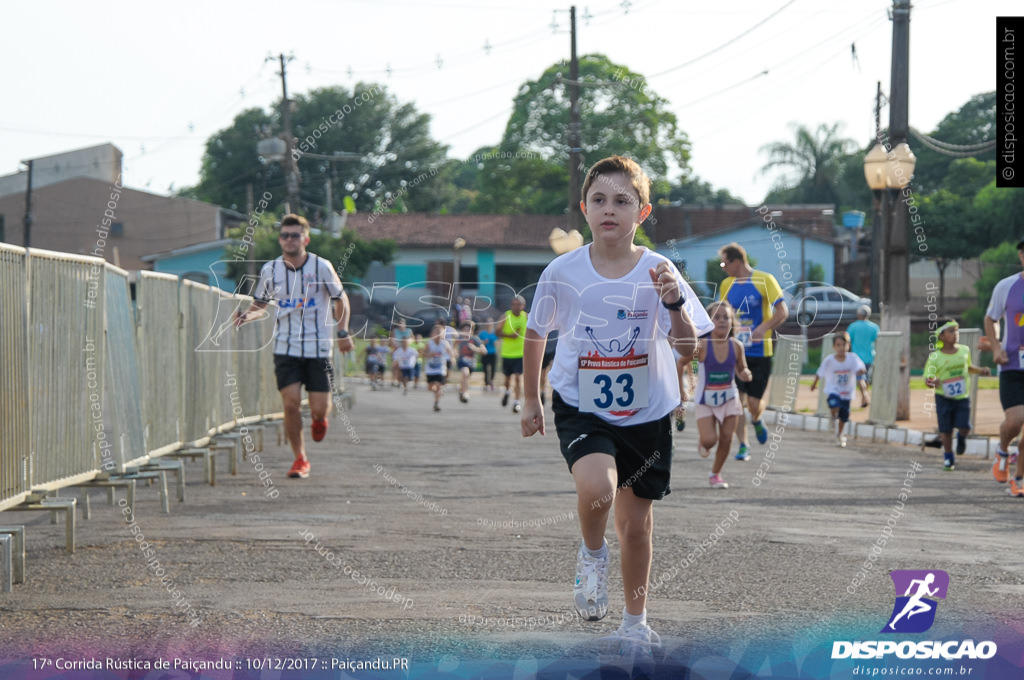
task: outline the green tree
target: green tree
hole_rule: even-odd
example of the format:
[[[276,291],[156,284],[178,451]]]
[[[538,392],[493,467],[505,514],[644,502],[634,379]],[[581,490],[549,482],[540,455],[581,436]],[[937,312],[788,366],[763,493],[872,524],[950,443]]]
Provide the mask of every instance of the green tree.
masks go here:
[[[929,136],[946,143],[961,145],[972,145],[995,139],[996,103],[995,91],[976,95],[969,100],[959,109],[947,115]],[[944,185],[962,195],[967,195],[962,191],[957,191],[943,182],[956,158],[937,152],[912,139],[911,144],[917,160],[913,182],[916,189],[928,194]],[[974,156],[979,161],[995,161],[995,150]]]
[[[526,212],[548,214],[561,214],[567,212],[569,96],[566,82],[567,68],[564,63],[551,65],[536,81],[528,81],[521,86],[501,142],[479,161],[481,190],[471,209],[477,212]],[[582,56],[579,63],[581,139],[585,166],[611,155],[628,155],[643,166],[653,181],[652,196],[667,195],[670,186],[666,180],[671,172],[688,172],[690,143],[666,101],[651,91],[643,77],[599,54]]]
[[[723,281],[727,278],[724,269],[721,265],[721,258],[717,257],[706,260],[705,280],[701,282],[707,289],[710,296],[716,297]],[[757,258],[753,257],[748,254],[748,263],[751,268],[756,268]]]
[[[760,151],[767,156],[768,162],[761,168],[764,173],[780,168],[787,171],[776,183],[766,202],[821,203],[839,204],[839,195],[836,184],[842,170],[844,158],[852,151],[853,141],[839,136],[842,124],[836,123],[830,126],[822,123],[813,131],[803,125],[791,124],[794,134],[794,140],[773,142],[762,147]]]
[[[667,202],[671,204],[682,204],[695,205],[700,204],[720,206],[725,205],[745,205],[742,200],[734,196],[726,189],[715,190],[711,184],[701,180],[697,176],[682,178],[680,182],[669,189]]]
[[[995,285],[1002,279],[1022,270],[1015,242],[1006,242],[984,251],[979,258],[981,263],[979,279],[974,283],[977,296],[977,305],[966,311],[963,316],[963,327],[973,327],[982,328],[986,311]]]
[[[945,272],[952,261],[977,257],[987,245],[1003,239],[986,240],[991,237],[978,210],[974,206],[974,198],[996,173],[994,161],[983,162],[973,158],[956,159],[947,166],[947,172],[939,188],[929,194],[916,197],[913,203],[919,208],[917,216],[911,215],[911,228],[921,228],[923,241],[918,242],[918,251],[935,262],[939,275],[939,312],[944,314]]]
[[[301,212],[315,218],[326,202],[326,184],[331,184],[334,209],[338,210],[345,195],[351,196],[360,212],[379,207],[387,211],[400,201],[409,210],[437,210],[454,197],[436,191],[448,148],[432,139],[429,132],[430,115],[419,113],[412,103],[401,103],[381,85],[361,82],[350,90],[342,86],[320,88],[293,98],[292,125],[301,180]],[[286,197],[282,164],[258,159],[255,145],[262,138],[281,134],[280,105],[267,112],[253,108],[238,115],[231,126],[214,134],[207,143],[198,184],[184,194],[244,211],[247,185],[252,184],[257,194],[270,193],[272,211],[281,205]],[[337,153],[345,154],[340,160],[330,161],[312,157],[316,155],[333,156]]]
[[[385,239],[369,241],[362,238],[353,230],[343,229],[340,238],[326,233],[311,233],[307,250],[331,262],[343,282],[358,280],[363,277],[371,264],[376,261],[386,265],[394,260],[397,248],[395,241]],[[277,257],[282,253],[277,238],[277,230],[272,226],[276,219],[271,216],[261,221],[252,240],[254,245],[250,246],[245,254],[246,258],[255,262],[250,271],[249,262],[234,260],[239,254],[237,242],[241,242],[246,224],[234,230],[228,235],[237,241],[225,250],[225,259],[230,260],[227,267],[228,276],[237,283],[244,280],[245,275],[257,274],[264,263]],[[253,292],[248,286],[241,286],[239,292],[249,295]]]

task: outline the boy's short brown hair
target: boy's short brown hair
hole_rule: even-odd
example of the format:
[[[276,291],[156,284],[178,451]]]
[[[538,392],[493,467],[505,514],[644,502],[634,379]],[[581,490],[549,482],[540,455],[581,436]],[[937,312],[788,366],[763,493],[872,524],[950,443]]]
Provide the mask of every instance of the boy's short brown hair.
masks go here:
[[[616,155],[598,161],[588,170],[582,189],[581,199],[586,203],[588,191],[599,176],[614,173],[622,173],[629,177],[631,186],[636,191],[641,209],[650,202],[650,180],[639,164],[629,158]]]
[[[724,257],[728,260],[734,260],[741,259],[745,265],[749,265],[746,252],[742,245],[736,242],[733,242],[721,247],[718,252],[719,257]]]
[[[279,226],[283,228],[287,226],[301,226],[303,236],[308,236],[310,232],[310,226],[306,218],[295,214],[285,214],[282,218]]]

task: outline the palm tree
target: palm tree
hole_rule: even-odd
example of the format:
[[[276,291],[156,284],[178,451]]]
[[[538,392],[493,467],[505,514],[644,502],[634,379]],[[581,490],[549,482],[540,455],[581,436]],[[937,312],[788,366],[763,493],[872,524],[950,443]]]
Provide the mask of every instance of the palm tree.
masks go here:
[[[838,136],[843,123],[836,123],[830,126],[823,123],[813,132],[805,126],[793,123],[789,126],[795,131],[795,142],[774,142],[763,146],[760,151],[768,156],[768,161],[761,169],[764,174],[779,167],[790,171],[778,179],[772,190],[772,194],[784,196],[788,202],[801,203],[838,203],[837,183],[842,169],[842,159],[855,148],[855,141]]]

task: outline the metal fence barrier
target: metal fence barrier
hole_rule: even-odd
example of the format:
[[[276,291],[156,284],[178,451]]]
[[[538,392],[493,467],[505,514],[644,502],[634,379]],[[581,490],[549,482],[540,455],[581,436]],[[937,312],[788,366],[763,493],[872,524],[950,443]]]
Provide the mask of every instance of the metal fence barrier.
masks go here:
[[[113,427],[112,432],[107,438],[114,447],[112,465],[105,464],[109,458],[101,455],[101,467],[106,471],[124,474],[129,467],[141,465],[149,460],[143,428],[141,385],[135,331],[135,321],[130,295],[128,272],[107,263],[105,293],[107,360],[105,400],[110,423]],[[102,454],[110,449],[103,449]]]
[[[30,448],[28,365],[26,256],[23,248],[0,244],[0,297],[4,301],[0,306],[0,424],[0,510],[19,504],[26,499],[30,490],[28,467]]]
[[[87,481],[99,475],[100,459],[92,444],[104,438],[103,395],[106,357],[103,324],[105,302],[104,259],[32,249],[29,258],[29,340],[28,344],[30,433],[29,479],[33,490],[49,491]]]
[[[800,336],[779,335],[775,340],[771,375],[768,388],[768,408],[790,412],[795,411],[797,407],[796,402],[802,368],[806,355],[806,340]]]
[[[873,373],[872,396],[870,406],[869,423],[893,427],[896,421],[900,372],[900,355],[902,348],[902,336],[899,332],[884,331],[878,334],[876,342],[876,355]]]
[[[152,457],[175,451],[183,445],[182,426],[184,408],[183,387],[183,359],[180,340],[182,315],[179,311],[179,281],[177,277],[159,273],[139,271],[136,285],[136,330],[139,354],[139,371],[142,412],[147,451]]]

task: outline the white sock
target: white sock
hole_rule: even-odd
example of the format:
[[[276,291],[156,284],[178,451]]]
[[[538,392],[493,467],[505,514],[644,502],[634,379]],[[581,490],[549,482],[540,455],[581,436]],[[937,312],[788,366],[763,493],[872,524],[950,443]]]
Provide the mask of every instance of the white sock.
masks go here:
[[[647,614],[646,609],[639,615],[635,615],[629,614],[627,610],[624,607],[623,614],[623,623],[628,628],[638,624],[642,624],[646,625],[647,621],[646,616]]]
[[[592,557],[599,558],[606,558],[608,555],[608,546],[606,541],[604,541],[601,548],[596,551],[592,550],[584,544],[584,548],[587,554],[588,554]]]

